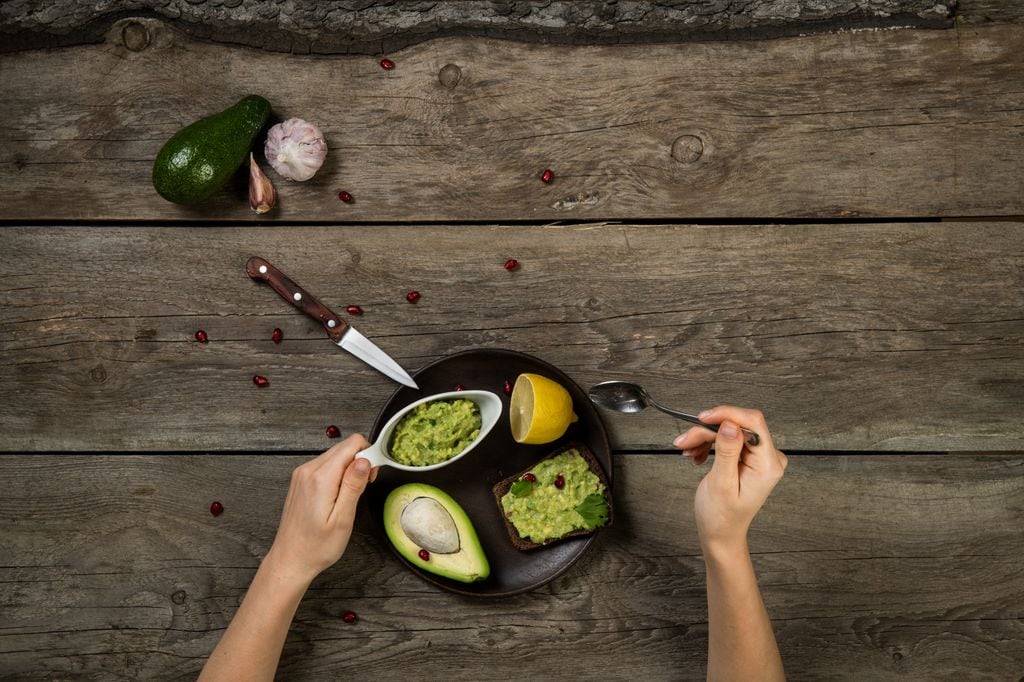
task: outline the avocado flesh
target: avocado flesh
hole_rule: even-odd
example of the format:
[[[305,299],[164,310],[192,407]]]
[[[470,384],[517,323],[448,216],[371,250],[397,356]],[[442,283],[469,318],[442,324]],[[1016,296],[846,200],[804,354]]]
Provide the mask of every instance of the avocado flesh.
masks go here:
[[[244,98],[230,108],[197,121],[178,131],[158,152],[153,166],[153,184],[158,193],[169,201],[181,204],[192,204],[202,202],[224,187],[247,158],[257,135],[266,123],[270,113],[270,103],[261,96],[251,95]]]
[[[488,578],[490,571],[489,564],[472,523],[458,503],[442,490],[426,484],[412,483],[393,489],[385,501],[383,511],[384,527],[389,539],[402,556],[418,568],[459,582],[470,583]],[[451,553],[431,553],[425,562],[419,555],[422,546],[413,541],[405,532],[402,521],[403,512],[418,498],[428,498],[437,502],[450,516],[458,533],[458,549]],[[429,506],[417,503],[410,510],[425,509]],[[412,520],[406,515],[406,526]]]

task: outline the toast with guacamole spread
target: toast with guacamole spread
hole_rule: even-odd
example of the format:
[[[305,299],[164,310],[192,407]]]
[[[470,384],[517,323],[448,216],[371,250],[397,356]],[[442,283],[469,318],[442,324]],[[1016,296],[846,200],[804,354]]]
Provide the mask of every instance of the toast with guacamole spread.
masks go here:
[[[568,444],[535,464],[530,468],[497,483],[492,490],[503,516],[511,542],[519,550],[529,550],[548,545],[572,537],[588,535],[612,523],[612,501],[610,485],[603,468],[591,451],[584,444],[576,442]]]

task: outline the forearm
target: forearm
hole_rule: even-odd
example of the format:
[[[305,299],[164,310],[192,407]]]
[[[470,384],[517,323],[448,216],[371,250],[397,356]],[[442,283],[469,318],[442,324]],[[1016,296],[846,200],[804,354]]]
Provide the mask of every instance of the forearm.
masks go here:
[[[711,550],[705,549],[709,621],[708,681],[759,680],[772,681],[785,679],[781,660],[769,618],[761,597],[748,549],[745,542],[740,546]]]
[[[287,633],[299,603],[310,582],[302,577],[291,574],[280,566],[271,552],[261,564],[235,616],[201,672],[199,680],[203,682],[217,682],[221,680],[273,680]]]

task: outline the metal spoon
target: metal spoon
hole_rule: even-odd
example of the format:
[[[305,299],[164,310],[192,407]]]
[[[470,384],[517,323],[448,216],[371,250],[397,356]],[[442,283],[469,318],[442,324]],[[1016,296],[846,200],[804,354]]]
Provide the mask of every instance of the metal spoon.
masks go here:
[[[658,403],[640,386],[633,383],[621,381],[609,381],[597,384],[590,389],[589,396],[592,402],[604,408],[625,413],[634,413],[642,411],[650,405],[667,414],[701,426],[717,433],[719,426],[705,423],[695,416],[690,414],[668,408]],[[750,445],[757,445],[760,441],[758,434],[742,427],[742,431],[748,435],[746,442]]]

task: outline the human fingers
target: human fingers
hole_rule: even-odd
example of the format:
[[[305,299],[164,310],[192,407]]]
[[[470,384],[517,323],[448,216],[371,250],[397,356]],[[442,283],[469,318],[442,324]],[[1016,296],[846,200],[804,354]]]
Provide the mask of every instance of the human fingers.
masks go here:
[[[716,458],[713,464],[712,472],[719,483],[728,489],[733,490],[738,488],[740,456],[744,447],[744,440],[743,433],[736,424],[730,421],[723,421],[720,426],[715,442],[715,452]]]
[[[710,443],[714,441],[715,434],[704,427],[695,426],[678,436],[673,442],[674,446],[683,450],[683,455],[689,458],[696,465],[702,464],[707,460],[710,450]]]
[[[329,486],[337,487],[346,468],[359,452],[365,449],[370,445],[361,434],[353,434],[333,446],[313,461],[317,465],[314,471],[317,479]]]
[[[694,426],[676,438],[673,442],[675,447],[685,450],[689,450],[694,449],[703,444],[714,442],[715,438],[715,433],[708,429],[698,426]]]
[[[758,446],[752,446],[752,452],[775,450],[766,419],[760,410],[744,408],[727,405],[720,405],[701,412],[698,416],[701,420],[710,424],[720,424],[726,420],[730,421],[757,434],[759,438]]]
[[[330,518],[331,523],[338,524],[351,525],[355,515],[358,500],[368,483],[371,469],[370,463],[365,459],[356,457],[345,470],[341,480],[340,490],[332,512]]]

